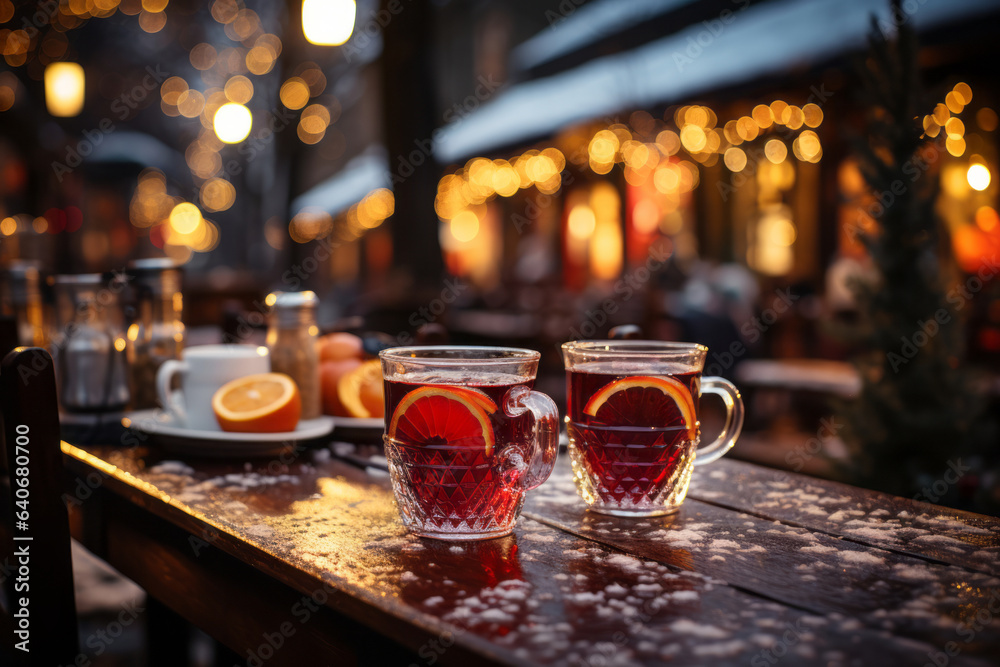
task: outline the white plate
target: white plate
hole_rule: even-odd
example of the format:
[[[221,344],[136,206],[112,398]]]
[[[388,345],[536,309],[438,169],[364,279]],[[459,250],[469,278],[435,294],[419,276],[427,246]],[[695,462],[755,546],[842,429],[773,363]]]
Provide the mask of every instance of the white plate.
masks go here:
[[[314,419],[300,421],[294,431],[274,433],[237,433],[189,428],[177,422],[171,414],[158,409],[127,412],[122,419],[122,425],[139,434],[139,439],[177,453],[211,457],[246,456],[274,456],[292,450],[297,446],[326,438],[334,430],[334,418],[325,416]]]

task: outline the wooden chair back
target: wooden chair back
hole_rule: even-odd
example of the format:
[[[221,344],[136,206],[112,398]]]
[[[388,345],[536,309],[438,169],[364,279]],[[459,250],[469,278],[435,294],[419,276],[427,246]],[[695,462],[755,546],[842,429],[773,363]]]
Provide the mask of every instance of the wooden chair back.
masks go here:
[[[44,349],[19,347],[7,354],[0,368],[0,393],[6,449],[7,485],[1,490],[3,551],[0,560],[0,575],[3,579],[6,608],[0,615],[1,646],[10,656],[3,664],[26,665],[70,665],[75,663],[79,650],[78,632],[74,593],[68,511],[62,497],[66,487],[60,440],[60,427],[53,362],[51,357]]]

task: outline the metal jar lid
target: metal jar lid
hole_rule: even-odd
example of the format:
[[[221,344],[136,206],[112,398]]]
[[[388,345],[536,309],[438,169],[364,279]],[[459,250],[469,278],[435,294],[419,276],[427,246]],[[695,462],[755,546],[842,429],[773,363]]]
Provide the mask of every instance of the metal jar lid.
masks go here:
[[[314,317],[319,301],[315,293],[311,291],[303,291],[299,292],[274,292],[268,295],[264,302],[272,307],[272,314],[279,325],[295,325],[301,323],[304,317]]]
[[[148,258],[136,260],[130,263],[126,273],[131,278],[135,278],[140,292],[147,291],[155,295],[170,295],[181,290],[181,269],[172,258],[162,257],[164,258]]]

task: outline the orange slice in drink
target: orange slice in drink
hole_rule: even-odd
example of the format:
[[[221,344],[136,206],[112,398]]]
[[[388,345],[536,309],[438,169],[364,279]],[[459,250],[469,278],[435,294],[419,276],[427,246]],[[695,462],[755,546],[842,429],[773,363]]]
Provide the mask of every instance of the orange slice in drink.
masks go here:
[[[298,387],[288,375],[277,373],[265,373],[238,378],[224,385],[213,395],[212,407],[222,430],[233,432],[285,432],[294,430],[301,416],[301,399]]]
[[[496,410],[496,404],[486,396],[470,389],[448,386],[426,385],[409,392],[396,407],[387,431],[389,437],[413,444],[432,443],[471,447],[482,447],[488,456],[495,444],[494,432],[488,415]]]
[[[592,396],[585,407],[584,413],[608,424],[655,427],[663,427],[680,418],[687,429],[689,437],[693,439],[696,435],[697,423],[694,403],[690,392],[685,385],[672,377],[664,376],[631,376],[607,384]]]

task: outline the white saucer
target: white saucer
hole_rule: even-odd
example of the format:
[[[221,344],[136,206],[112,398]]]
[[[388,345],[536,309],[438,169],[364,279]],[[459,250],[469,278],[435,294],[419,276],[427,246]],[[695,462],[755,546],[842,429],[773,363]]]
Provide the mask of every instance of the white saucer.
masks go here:
[[[176,453],[210,457],[251,456],[275,456],[292,450],[298,445],[313,444],[326,438],[334,430],[334,418],[327,416],[300,421],[295,431],[272,433],[236,433],[221,431],[193,429],[179,423],[174,416],[159,409],[151,409],[126,413],[122,420],[122,425],[137,433],[142,444],[153,444]]]

